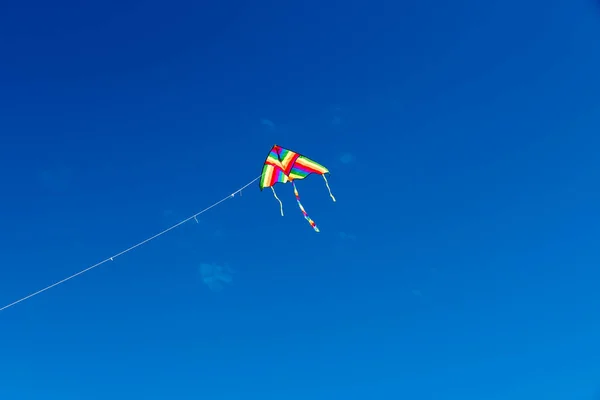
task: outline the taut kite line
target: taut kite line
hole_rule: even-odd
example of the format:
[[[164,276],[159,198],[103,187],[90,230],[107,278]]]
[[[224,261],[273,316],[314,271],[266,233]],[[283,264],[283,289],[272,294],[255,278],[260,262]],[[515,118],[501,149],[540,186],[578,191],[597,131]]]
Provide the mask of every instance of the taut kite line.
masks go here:
[[[5,310],[79,276],[121,256],[147,243],[192,220],[197,221],[197,217],[240,193],[259,179],[261,192],[265,187],[271,187],[275,198],[279,201],[282,215],[283,211],[282,204],[277,196],[273,187],[277,183],[292,183],[297,202],[305,218],[317,233],[320,231],[306,212],[300,201],[299,195],[294,180],[301,180],[313,173],[322,175],[324,179],[331,198],[335,201],[325,175],[330,172],[327,168],[293,151],[275,145],[271,150],[264,165],[262,174],[252,180],[229,195],[187,218],[140,242],[108,258],[28,295],[0,308],[0,312]]]

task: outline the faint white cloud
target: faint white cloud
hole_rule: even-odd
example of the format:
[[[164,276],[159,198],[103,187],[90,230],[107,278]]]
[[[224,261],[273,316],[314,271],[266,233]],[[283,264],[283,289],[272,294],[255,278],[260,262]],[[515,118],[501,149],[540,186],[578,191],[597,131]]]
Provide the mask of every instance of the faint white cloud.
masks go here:
[[[200,273],[203,281],[209,288],[211,290],[215,292],[219,292],[223,289],[225,285],[232,283],[233,275],[234,271],[226,265],[222,266],[217,264],[202,263],[199,268]]]
[[[342,124],[342,117],[340,116],[341,112],[342,111],[340,106],[337,105],[333,107],[333,117],[331,120],[331,125],[334,126],[338,126]]]
[[[349,240],[354,241],[357,239],[355,235],[344,232],[339,232],[339,237],[344,240]]]
[[[163,211],[163,215],[165,218],[169,218],[173,216],[174,215],[174,211],[170,209],[168,209]]]
[[[38,178],[42,186],[47,189],[54,191],[61,191],[66,190],[69,186],[72,180],[73,176],[72,170],[66,167],[57,167],[43,170],[39,173]]]
[[[218,229],[214,231],[214,236],[218,238],[222,238],[226,236],[225,231],[222,229]]]
[[[340,158],[340,162],[342,162],[344,164],[349,164],[354,162],[355,161],[355,157],[353,154],[349,153],[344,153]]]
[[[274,122],[268,119],[263,118],[263,119],[260,120],[260,123],[270,129],[275,129],[275,126]]]

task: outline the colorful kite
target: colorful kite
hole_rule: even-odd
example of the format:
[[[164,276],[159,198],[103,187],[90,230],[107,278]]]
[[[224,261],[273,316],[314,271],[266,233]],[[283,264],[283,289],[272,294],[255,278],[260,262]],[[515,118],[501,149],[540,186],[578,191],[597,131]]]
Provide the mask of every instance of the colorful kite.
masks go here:
[[[319,174],[323,177],[331,198],[335,202],[335,198],[332,194],[325,175],[330,172],[327,168],[297,153],[276,145],[271,150],[263,167],[262,174],[227,196],[189,217],[112,256],[58,281],[8,304],[0,307],[0,312],[73,279],[106,263],[112,262],[117,258],[173,230],[187,222],[194,220],[198,222],[197,217],[217,206],[225,201],[234,197],[258,180],[260,184],[261,191],[266,187],[270,187],[280,206],[281,213],[283,217],[283,207],[273,187],[277,183],[284,183],[291,182],[298,205],[305,218],[317,233],[319,230],[313,220],[309,217],[301,203],[298,191],[294,181],[305,178],[311,174]],[[215,290],[220,289],[223,284],[231,282],[231,271],[210,265],[203,265],[201,270],[205,283]]]
[[[329,173],[328,169],[312,160],[293,151],[274,145],[270,151],[268,156],[264,164],[259,183],[261,192],[265,187],[270,187],[276,200],[279,202],[281,215],[283,216],[283,206],[274,189],[274,184],[291,182],[298,205],[305,218],[315,231],[320,232],[315,223],[308,215],[301,203],[298,191],[294,181],[306,178],[309,174],[320,174],[324,179],[331,198],[335,202],[335,198],[332,194],[325,174]]]

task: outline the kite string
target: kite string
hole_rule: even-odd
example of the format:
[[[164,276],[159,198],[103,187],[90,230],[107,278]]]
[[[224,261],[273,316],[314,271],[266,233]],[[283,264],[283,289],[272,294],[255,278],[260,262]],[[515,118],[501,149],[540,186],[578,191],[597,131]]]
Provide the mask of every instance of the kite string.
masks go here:
[[[326,177],[323,173],[322,176],[325,182],[327,188],[329,192],[330,197],[332,198],[333,202],[336,202],[336,200],[332,193]]]
[[[260,178],[260,175],[231,194],[208,207],[185,219],[144,240],[108,258],[52,284],[4,306],[0,308],[0,312],[12,307],[22,302],[38,295],[48,290],[64,283],[74,278],[115,259],[159,237],[191,220],[196,220],[196,217],[206,212],[241,192]]]
[[[280,207],[280,210],[281,216],[284,216],[283,210],[283,206],[281,201],[278,197],[272,185],[271,188],[271,189],[275,198],[279,203]]]

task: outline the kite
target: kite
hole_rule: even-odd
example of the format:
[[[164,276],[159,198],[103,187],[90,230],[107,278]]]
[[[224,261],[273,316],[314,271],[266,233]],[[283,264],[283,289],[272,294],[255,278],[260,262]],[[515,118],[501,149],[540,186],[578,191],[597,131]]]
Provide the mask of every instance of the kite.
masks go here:
[[[283,206],[281,201],[278,197],[273,186],[278,183],[292,183],[297,203],[305,218],[317,233],[319,230],[315,223],[308,215],[301,203],[295,180],[301,180],[312,174],[319,174],[323,177],[331,198],[335,202],[335,198],[332,194],[326,176],[330,172],[326,167],[296,152],[274,145],[269,153],[263,167],[262,174],[230,194],[202,210],[179,222],[97,263],[10,303],[0,307],[0,312],[38,295],[57,286],[61,285],[104,264],[115,261],[119,257],[134,250],[190,221],[198,222],[197,217],[239,194],[241,196],[242,191],[259,180],[261,192],[265,187],[270,187],[276,200],[279,202],[281,214],[283,217]],[[231,282],[231,270],[205,264],[200,268],[205,283],[214,290],[219,290],[223,285]]]
[[[292,183],[297,203],[304,217],[316,232],[320,232],[315,223],[309,216],[302,205],[297,188],[294,181],[306,178],[309,174],[319,174],[323,177],[331,199],[335,202],[336,200],[332,193],[325,175],[330,173],[328,169],[324,166],[296,152],[274,145],[271,149],[263,166],[262,173],[260,177],[259,184],[261,192],[265,187],[270,187],[276,200],[279,202],[281,215],[283,216],[283,206],[274,189],[274,185],[278,183],[284,184],[290,182]]]

